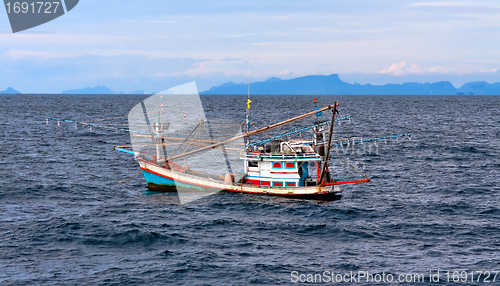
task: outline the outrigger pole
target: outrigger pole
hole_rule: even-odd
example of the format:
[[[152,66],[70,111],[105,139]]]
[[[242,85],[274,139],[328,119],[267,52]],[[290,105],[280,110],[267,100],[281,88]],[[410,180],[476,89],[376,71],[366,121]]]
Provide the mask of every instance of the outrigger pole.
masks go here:
[[[329,133],[329,137],[326,154],[325,153],[325,158],[321,174],[319,178],[320,185],[324,185],[324,179],[323,179],[327,165],[328,165],[329,155],[330,153],[331,143],[333,135],[333,129],[335,120],[335,116],[337,111],[337,107],[340,103],[335,102],[333,107],[333,111],[330,127]]]
[[[137,131],[128,129],[111,127],[112,126],[107,126],[92,124],[84,122],[80,122],[72,120],[62,119],[50,117],[46,118],[48,125],[48,120],[52,120],[62,122],[62,121],[70,123],[75,123],[75,127],[77,125],[81,125],[85,126],[102,128],[107,129],[119,131],[137,133],[147,135],[155,135],[155,133],[150,133],[141,131]]]
[[[310,126],[300,129],[287,132],[281,134],[264,140],[256,142],[249,144],[244,147],[248,147],[256,145],[260,145],[271,141],[275,139],[305,131],[311,129],[329,124],[332,122],[330,121],[326,121],[312,126]],[[334,120],[336,121],[347,120],[347,119],[351,120],[349,116],[341,118]]]
[[[315,114],[322,111],[329,110],[336,107],[333,105],[329,105],[325,107],[318,110],[315,110],[310,112],[278,123],[271,125],[249,132],[249,130],[244,134],[237,136],[225,141],[221,142],[205,147],[195,150],[167,158],[167,160],[171,160],[175,159],[207,150],[212,149],[231,142],[234,141],[261,133],[278,127],[284,125],[301,119]]]

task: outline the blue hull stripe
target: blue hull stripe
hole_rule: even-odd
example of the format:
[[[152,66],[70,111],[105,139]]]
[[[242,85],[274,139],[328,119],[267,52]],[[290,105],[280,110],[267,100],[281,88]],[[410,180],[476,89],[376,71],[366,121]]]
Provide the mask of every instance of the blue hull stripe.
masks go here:
[[[144,176],[147,182],[162,186],[166,186],[175,187],[175,181],[171,179],[159,176],[155,174],[150,173],[144,170],[142,170]]]
[[[212,191],[221,191],[218,189],[205,187],[178,181],[176,182],[175,180],[154,174],[146,171],[147,170],[142,169],[143,174],[147,182],[150,183],[157,185],[160,187],[166,187],[175,188],[179,189],[184,190],[190,189],[194,191],[199,191],[203,192]]]

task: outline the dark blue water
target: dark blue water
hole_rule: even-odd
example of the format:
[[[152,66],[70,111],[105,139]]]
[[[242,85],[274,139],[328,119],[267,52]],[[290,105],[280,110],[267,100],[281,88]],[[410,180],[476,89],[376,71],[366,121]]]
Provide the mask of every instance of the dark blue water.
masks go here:
[[[123,117],[144,96],[51,96],[22,95],[17,96],[0,96],[0,232],[0,285],[31,285],[35,284],[66,285],[98,284],[103,285],[149,284],[164,285],[291,285],[293,280],[292,271],[302,274],[321,274],[325,271],[342,274],[361,271],[378,274],[425,274],[425,282],[392,284],[411,285],[429,284],[429,271],[441,271],[441,283],[448,284],[443,271],[500,271],[500,110],[500,97],[476,96],[431,97],[427,96],[355,96],[317,97],[322,106],[338,100],[341,104],[341,114],[353,116],[352,124],[343,125],[348,132],[365,137],[412,133],[412,141],[382,143],[359,158],[373,182],[345,186],[341,200],[327,202],[227,193],[220,193],[189,205],[179,205],[175,194],[147,192],[144,178],[140,175],[120,184],[139,170],[130,155],[113,151],[113,146],[129,143],[129,134],[103,130],[76,129],[70,124],[45,123],[46,116],[83,120]],[[252,106],[256,127],[311,111],[313,96],[254,96]],[[215,117],[228,117],[243,122],[246,97],[242,96],[207,96],[202,99],[208,115]],[[388,284],[359,281],[359,285]],[[345,173],[339,163],[336,173]],[[499,285],[500,276],[490,285]],[[355,148],[367,148],[367,144]]]

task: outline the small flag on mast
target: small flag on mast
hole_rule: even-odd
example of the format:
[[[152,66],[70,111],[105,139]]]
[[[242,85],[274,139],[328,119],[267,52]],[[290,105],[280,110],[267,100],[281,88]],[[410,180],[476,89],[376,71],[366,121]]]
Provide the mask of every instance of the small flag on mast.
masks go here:
[[[247,104],[247,108],[250,109],[250,103],[253,102],[249,99],[248,98]]]

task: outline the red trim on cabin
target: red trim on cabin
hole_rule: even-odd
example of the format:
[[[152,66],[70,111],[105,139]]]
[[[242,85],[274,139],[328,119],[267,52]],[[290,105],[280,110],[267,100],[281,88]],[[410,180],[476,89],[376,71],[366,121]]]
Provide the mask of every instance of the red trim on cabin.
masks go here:
[[[294,182],[286,182],[286,187],[296,187],[296,183]]]
[[[286,164],[286,168],[295,168],[295,166],[296,166],[294,162],[293,163],[287,162]]]
[[[282,169],[282,163],[280,162],[274,162],[272,166],[272,168],[278,169]]]
[[[320,179],[319,176],[320,178],[319,167],[319,162],[317,161],[316,162],[317,177],[318,181]]]
[[[245,184],[252,183],[250,184],[255,185],[259,186],[260,181],[258,180],[245,179],[243,183]]]
[[[273,182],[273,186],[278,187],[283,187],[283,182]]]
[[[270,181],[260,181],[260,185],[263,186],[270,186],[271,185]]]

